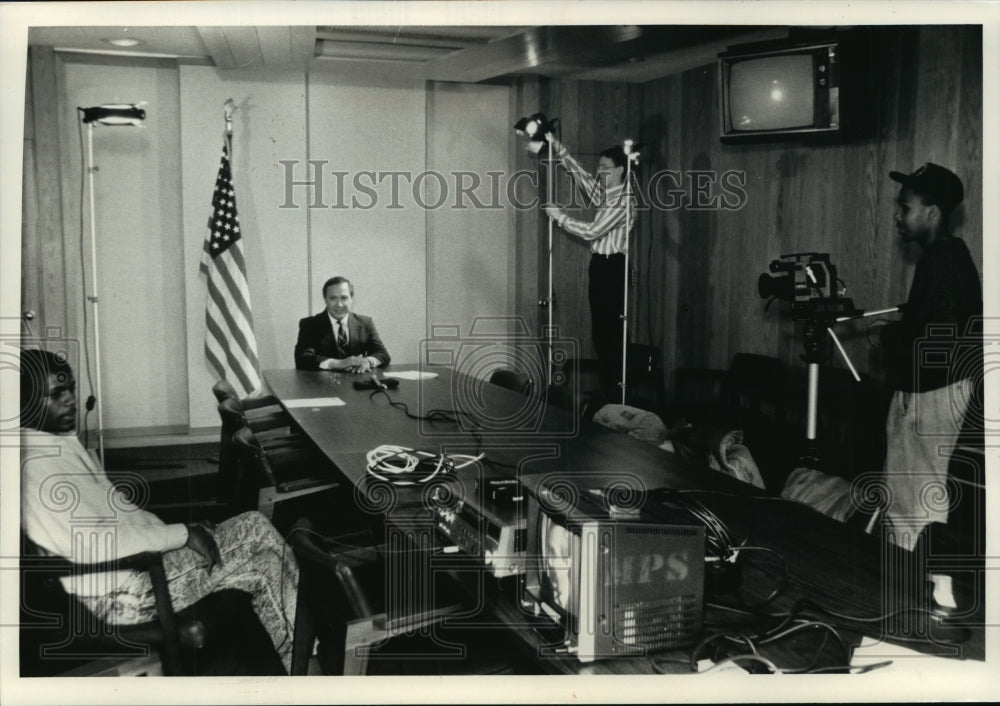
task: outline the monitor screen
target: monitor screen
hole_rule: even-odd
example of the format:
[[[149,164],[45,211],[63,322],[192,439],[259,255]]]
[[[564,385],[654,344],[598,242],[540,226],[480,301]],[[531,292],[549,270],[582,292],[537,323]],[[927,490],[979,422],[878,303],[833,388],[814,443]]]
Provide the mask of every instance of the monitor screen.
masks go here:
[[[540,583],[544,600],[564,615],[571,614],[575,615],[577,598],[575,592],[579,574],[581,537],[555,521],[548,514],[541,514],[539,522],[541,558]]]
[[[811,52],[803,52],[783,55],[751,58],[733,62],[730,67],[728,86],[729,116],[733,132],[805,128],[814,124],[815,105],[814,76],[814,58]]]

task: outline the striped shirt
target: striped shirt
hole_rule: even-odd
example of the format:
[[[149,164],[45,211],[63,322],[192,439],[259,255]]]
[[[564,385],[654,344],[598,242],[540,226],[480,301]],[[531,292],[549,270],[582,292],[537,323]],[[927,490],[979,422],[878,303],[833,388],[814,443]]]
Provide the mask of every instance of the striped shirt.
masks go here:
[[[573,218],[565,214],[561,215],[557,221],[560,228],[591,243],[591,252],[606,256],[618,253],[626,253],[628,246],[628,231],[634,226],[634,197],[625,193],[625,185],[621,184],[607,189],[594,176],[589,173],[570,155],[565,147],[561,147],[558,153],[559,158],[571,176],[587,195],[591,205],[597,208],[594,220],[589,222]]]

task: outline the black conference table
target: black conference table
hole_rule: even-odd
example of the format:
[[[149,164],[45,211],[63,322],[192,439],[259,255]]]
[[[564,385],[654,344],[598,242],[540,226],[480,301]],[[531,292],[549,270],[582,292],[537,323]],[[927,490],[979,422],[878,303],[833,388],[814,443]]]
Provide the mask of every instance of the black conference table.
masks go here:
[[[267,385],[298,426],[356,487],[364,484],[368,477],[365,453],[383,444],[431,451],[486,452],[487,458],[510,467],[531,456],[539,459],[519,469],[522,473],[572,472],[586,478],[586,487],[599,488],[622,478],[647,490],[659,488],[710,489],[749,495],[755,490],[728,477],[681,462],[656,447],[589,422],[585,422],[540,398],[530,398],[443,367],[426,367],[421,370],[433,372],[437,377],[418,381],[403,379],[387,396],[353,388],[354,381],[365,381],[369,377],[324,371],[267,370],[264,375]],[[446,412],[458,422],[411,419],[404,410],[390,406],[389,399],[406,405],[411,414],[422,417],[435,410]],[[393,366],[381,374],[418,372],[417,366]],[[340,405],[322,404],[323,399],[332,397],[344,402]]]
[[[356,501],[369,512],[386,516],[387,542],[397,547],[435,546],[435,518],[426,487],[386,488],[385,483],[372,483],[366,455],[380,445],[392,445],[438,453],[485,455],[485,460],[464,472],[479,476],[471,481],[514,476],[530,487],[546,476],[572,480],[580,492],[614,489],[654,498],[660,493],[688,493],[723,519],[731,533],[748,545],[767,547],[770,552],[750,552],[737,585],[706,586],[706,616],[714,615],[720,625],[740,617],[743,610],[766,599],[767,613],[790,612],[805,601],[842,615],[869,618],[868,622],[838,621],[836,626],[856,645],[863,636],[894,642],[897,629],[871,617],[920,605],[927,599],[911,578],[925,557],[915,558],[878,538],[833,520],[799,503],[775,497],[700,464],[685,462],[659,448],[577,418],[539,398],[531,398],[441,366],[391,366],[379,375],[432,371],[436,376],[422,380],[401,379],[397,388],[382,393],[353,387],[369,377],[328,371],[267,370],[264,375],[270,389],[305,435],[326,455],[354,488]],[[569,657],[540,657],[557,637],[519,606],[516,580],[492,581],[470,566],[468,557],[434,555],[433,566],[408,558],[394,570],[398,577],[407,574],[418,583],[398,592],[406,597],[398,611],[432,602],[427,574],[442,570],[472,578],[481,611],[468,625],[473,630],[500,628],[515,632],[544,671],[580,674],[648,674],[655,668],[650,660],[631,658],[582,664]],[[981,602],[963,596],[965,603],[974,602],[966,623],[972,630],[972,638],[958,645],[926,639],[927,627],[919,611],[900,630],[898,643],[928,655],[982,660],[984,655],[983,610]],[[775,646],[772,656],[800,668],[824,655],[828,662],[839,663],[836,646],[800,635]],[[687,673],[687,652],[674,650],[655,666],[657,671]],[[436,411],[446,411],[448,419],[421,420]]]

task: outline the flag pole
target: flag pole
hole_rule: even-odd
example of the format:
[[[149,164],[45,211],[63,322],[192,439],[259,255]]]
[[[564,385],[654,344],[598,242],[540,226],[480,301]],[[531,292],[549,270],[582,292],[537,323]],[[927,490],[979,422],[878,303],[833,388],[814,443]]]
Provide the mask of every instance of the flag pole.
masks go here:
[[[232,119],[233,113],[237,108],[232,98],[228,98],[224,104],[225,134],[225,139],[227,150],[229,155],[230,167],[232,169],[233,160],[232,145],[232,140],[233,130]]]

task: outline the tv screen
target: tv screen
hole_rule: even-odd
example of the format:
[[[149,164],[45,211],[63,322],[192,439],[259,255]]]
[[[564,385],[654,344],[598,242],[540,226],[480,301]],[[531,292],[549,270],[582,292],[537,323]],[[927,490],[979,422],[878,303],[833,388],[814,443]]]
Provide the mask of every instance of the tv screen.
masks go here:
[[[732,129],[736,131],[774,130],[809,127],[814,125],[815,104],[813,55],[809,54],[790,54],[749,59],[733,63],[730,67],[729,88],[729,110]]]
[[[574,586],[579,582],[578,574],[580,563],[580,535],[571,531],[548,515],[542,514],[539,525],[541,534],[540,541],[542,571],[541,578],[542,598],[563,615],[577,615]]]
[[[731,49],[719,55],[720,127],[722,140],[728,142],[746,142],[757,140],[799,137],[847,136],[842,111],[841,91],[842,72],[840,51],[842,40],[805,45],[785,44],[751,45]]]

